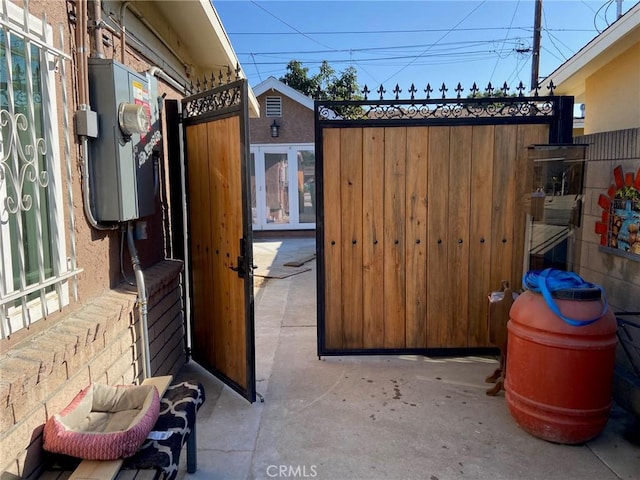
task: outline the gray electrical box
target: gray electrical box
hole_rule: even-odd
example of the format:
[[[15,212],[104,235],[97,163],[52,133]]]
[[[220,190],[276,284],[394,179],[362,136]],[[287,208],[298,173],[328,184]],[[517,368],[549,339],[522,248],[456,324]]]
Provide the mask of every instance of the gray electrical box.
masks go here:
[[[155,172],[153,150],[160,142],[160,137],[156,78],[152,76],[138,73],[111,59],[89,58],[89,82],[91,107],[98,113],[98,137],[89,141],[91,184],[95,199],[94,213],[97,221],[118,222],[135,219],[153,214],[155,209]]]

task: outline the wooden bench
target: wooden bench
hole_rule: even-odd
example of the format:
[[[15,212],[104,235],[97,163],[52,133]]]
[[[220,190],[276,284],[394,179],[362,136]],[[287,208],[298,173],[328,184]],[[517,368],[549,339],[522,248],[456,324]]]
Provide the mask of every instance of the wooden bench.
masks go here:
[[[147,440],[142,446],[138,453],[129,459],[108,461],[84,460],[72,471],[66,468],[48,470],[39,478],[43,480],[155,480],[162,476],[161,465],[156,465],[145,460],[143,450],[154,442]],[[172,376],[147,378],[142,385],[155,385],[161,398],[161,412],[163,411],[162,402],[170,402],[165,396],[178,395],[177,400],[181,399],[181,393],[177,389],[182,388],[187,390],[191,397],[197,396],[197,400],[191,403],[192,419],[189,426],[190,434],[186,437],[187,455],[187,470],[190,474],[197,470],[197,451],[195,425],[195,413],[197,409],[204,401],[204,390],[200,384],[193,384],[185,382],[170,387]],[[171,408],[165,413],[160,415],[154,430],[160,429],[167,424],[167,418],[172,416]],[[179,451],[185,439],[181,436],[176,459],[176,469],[179,456]],[[136,468],[136,463],[141,464],[140,468]],[[186,385],[191,388],[183,387]]]

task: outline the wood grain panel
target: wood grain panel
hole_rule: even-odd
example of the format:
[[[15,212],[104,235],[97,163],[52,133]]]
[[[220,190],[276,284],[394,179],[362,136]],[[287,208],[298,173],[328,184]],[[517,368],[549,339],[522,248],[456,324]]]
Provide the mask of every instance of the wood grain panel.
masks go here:
[[[363,197],[363,162],[362,129],[342,129],[340,143],[341,158],[340,173],[340,204],[349,207],[342,210],[341,223],[342,238],[341,245],[342,269],[342,296],[343,344],[344,348],[363,348],[363,281],[362,277],[363,247],[362,231]]]
[[[194,333],[193,338],[195,348],[208,358],[212,355],[214,340],[214,327],[208,314],[211,310],[211,294],[207,291],[212,284],[213,277],[211,269],[210,246],[210,224],[208,220],[210,218],[209,181],[207,154],[207,132],[205,124],[187,127],[186,134],[188,163],[187,163],[189,183],[188,187],[190,207],[189,211],[190,221],[192,274],[193,290]]]
[[[427,237],[427,175],[429,132],[429,127],[407,128],[406,185],[406,254],[405,258],[406,268],[406,346],[410,348],[427,348],[427,333],[426,329],[427,317],[427,272],[426,274],[428,248]]]
[[[406,287],[405,282],[405,216],[406,206],[405,202],[406,166],[406,128],[402,127],[385,128],[385,135],[384,196],[384,292],[385,344],[385,348],[401,348],[405,346]]]
[[[468,307],[469,303],[469,251],[470,239],[469,224],[471,169],[472,147],[472,126],[461,126],[455,128],[450,137],[448,185],[448,214],[449,244],[447,253],[449,266],[448,279],[448,295],[451,301],[451,316],[447,319],[446,330],[446,345],[452,347],[466,347],[469,327]]]
[[[242,196],[237,193],[242,192],[241,143],[236,139],[240,138],[240,118],[235,116],[223,119],[222,133],[226,147],[223,190],[225,198],[225,206],[220,227],[223,231],[225,252],[223,267],[229,282],[229,293],[228,304],[229,316],[233,318],[232,333],[233,341],[227,349],[231,357],[229,361],[230,371],[235,372],[233,377],[242,385],[247,383],[246,357],[246,342],[245,300],[244,279],[231,269],[238,266],[238,256],[240,256],[240,240],[243,236],[243,230],[242,215],[237,213],[242,211]]]
[[[488,303],[487,295],[493,290],[497,290],[500,285],[491,285],[491,269],[492,221],[493,160],[494,138],[495,126],[475,126],[473,130],[472,163],[471,170],[469,230],[470,234],[469,279],[469,304],[468,315],[469,321],[468,342],[471,347],[489,346],[487,325]]]
[[[223,158],[226,152],[226,147],[223,143],[220,121],[207,123],[208,135],[208,154],[207,159],[209,170],[209,201],[212,207],[209,216],[211,227],[209,242],[211,253],[212,282],[209,287],[209,292],[212,303],[210,310],[215,332],[215,338],[212,344],[213,350],[214,364],[217,369],[229,376],[228,362],[230,354],[226,347],[231,344],[232,326],[232,319],[229,315],[228,308],[223,299],[229,296],[229,277],[224,268],[224,233],[221,226],[224,204],[223,179]]]
[[[324,222],[324,286],[317,286],[324,289],[324,297],[325,347],[329,349],[339,349],[343,347],[342,299],[342,287],[341,272],[342,268],[341,253],[342,238],[341,233],[341,220],[342,211],[340,185],[341,160],[340,155],[340,139],[341,131],[337,129],[324,129],[323,134],[323,200]]]
[[[507,280],[513,283],[511,266],[514,248],[515,183],[515,178],[517,174],[515,160],[516,155],[517,125],[496,125],[495,130],[493,181],[494,186],[492,200],[493,205],[492,228],[493,234],[491,252],[491,285],[499,286],[502,280]]]
[[[380,348],[384,346],[384,291],[385,287],[384,270],[384,210],[382,202],[384,187],[384,128],[364,128],[363,133],[363,174],[362,243],[363,267],[362,276],[363,298],[363,348]]]
[[[427,347],[432,348],[446,347],[448,339],[448,324],[452,316],[451,298],[449,294],[449,267],[448,263],[449,231],[448,217],[449,213],[449,169],[450,127],[431,127],[429,134],[429,143],[427,173],[429,198],[428,203],[428,247],[427,282],[428,287],[427,296]]]

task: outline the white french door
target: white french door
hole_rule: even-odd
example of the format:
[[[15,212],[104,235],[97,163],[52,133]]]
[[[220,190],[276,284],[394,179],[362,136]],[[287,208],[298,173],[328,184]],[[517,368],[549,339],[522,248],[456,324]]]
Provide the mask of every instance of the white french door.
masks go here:
[[[252,220],[254,230],[288,230],[315,229],[315,156],[313,144],[298,144],[294,145],[255,145],[251,147],[251,156]]]

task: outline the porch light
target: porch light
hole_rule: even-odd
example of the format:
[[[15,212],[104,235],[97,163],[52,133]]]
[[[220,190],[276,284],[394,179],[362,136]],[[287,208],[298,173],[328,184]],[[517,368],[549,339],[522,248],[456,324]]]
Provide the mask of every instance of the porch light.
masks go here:
[[[274,120],[270,127],[271,131],[271,137],[279,137],[279,129],[281,127],[277,124],[275,120]]]

